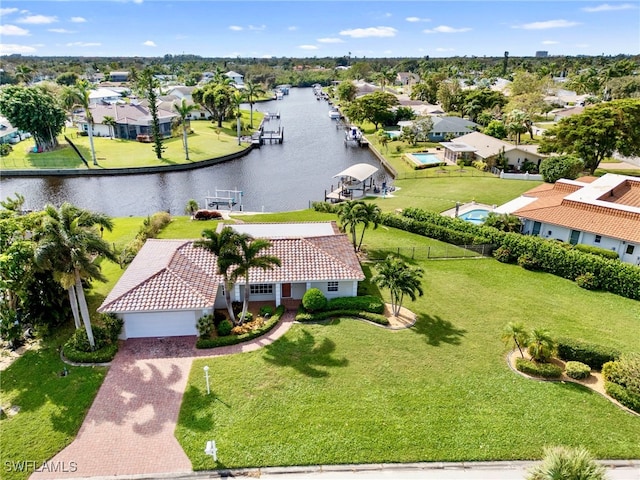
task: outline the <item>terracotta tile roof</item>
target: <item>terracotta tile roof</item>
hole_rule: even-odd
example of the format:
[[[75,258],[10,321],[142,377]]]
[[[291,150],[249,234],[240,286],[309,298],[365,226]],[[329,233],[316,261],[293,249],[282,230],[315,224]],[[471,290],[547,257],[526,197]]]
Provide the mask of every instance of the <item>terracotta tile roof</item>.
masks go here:
[[[158,240],[152,239],[147,241],[98,310],[102,312],[143,312],[205,308],[213,305],[219,287],[222,283],[222,277],[217,274],[216,257],[206,249],[193,247],[193,240]],[[250,270],[249,283],[269,283],[319,281],[364,280],[364,275],[348,237],[342,234],[304,238],[286,238],[272,239],[270,248],[264,253],[280,258],[282,265],[266,271],[258,269]]]
[[[640,191],[640,181],[618,176],[594,180],[581,186],[564,181],[559,181],[552,185],[544,184],[525,192],[524,196],[536,197],[535,201],[513,212],[517,216],[523,218],[623,240],[633,243],[640,243]]]

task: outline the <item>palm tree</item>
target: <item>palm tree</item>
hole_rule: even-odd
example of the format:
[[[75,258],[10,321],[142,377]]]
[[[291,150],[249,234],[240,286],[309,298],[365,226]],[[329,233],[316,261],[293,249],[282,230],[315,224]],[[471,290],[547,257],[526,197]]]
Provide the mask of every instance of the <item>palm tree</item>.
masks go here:
[[[532,359],[537,362],[545,362],[552,356],[555,346],[554,342],[549,332],[545,329],[537,328],[532,331],[529,338],[528,347],[529,355],[530,353]]]
[[[91,347],[95,347],[88,308],[82,284],[82,280],[93,280],[106,281],[96,260],[100,256],[116,262],[116,257],[108,243],[101,238],[101,234],[97,227],[111,231],[114,225],[110,217],[100,213],[94,213],[65,203],[58,209],[51,205],[45,206],[42,228],[36,235],[37,247],[34,256],[35,263],[41,268],[53,271],[54,277],[68,292],[76,328],[80,328],[80,315],[84,324]]]
[[[115,125],[117,124],[115,118],[111,116],[104,116],[103,119],[102,123],[108,126],[109,126],[110,138],[111,139],[113,139]]]
[[[233,92],[232,102],[235,109],[235,114],[237,123],[237,127],[238,145],[242,144],[241,143],[241,121],[242,115],[240,107],[244,99],[243,93],[237,90]]]
[[[248,307],[250,296],[250,287],[249,274],[251,269],[271,270],[276,266],[280,266],[281,262],[279,258],[274,256],[261,253],[272,245],[268,239],[257,239],[244,235],[239,238],[239,252],[241,261],[237,263],[237,266],[233,273],[234,280],[244,278],[245,282],[243,307],[239,323],[243,324]]]
[[[346,201],[341,204],[338,214],[342,229],[349,232],[351,236],[354,249],[356,252],[360,250],[362,243],[365,231],[371,223],[376,229],[380,222],[381,209],[376,204],[370,203],[366,203],[362,201]],[[358,225],[363,225],[363,230],[358,243],[356,230]]]
[[[66,94],[68,97],[65,103],[73,103],[74,106],[79,106],[84,110],[86,121],[93,164],[98,166],[93,139],[93,125],[94,121],[90,107],[90,92],[93,88],[91,84],[86,80],[77,80],[75,86],[67,90]]]
[[[412,267],[405,263],[401,258],[389,255],[381,265],[377,267],[378,273],[372,278],[372,282],[382,288],[388,288],[390,292],[392,311],[393,315],[399,315],[405,295],[408,295],[414,302],[417,294],[422,297],[423,293],[421,281],[424,271],[418,267]]]
[[[182,125],[183,135],[183,143],[185,150],[185,159],[189,162],[188,137],[188,117],[191,112],[198,109],[198,106],[194,104],[187,104],[187,100],[183,98],[180,104],[174,104],[174,109],[180,117]]]
[[[507,213],[501,214],[493,212],[489,212],[488,216],[483,225],[492,227],[505,232],[511,232],[520,233],[522,227],[522,223],[519,217]]]
[[[246,100],[250,106],[250,128],[253,128],[253,106],[256,102],[256,101],[260,96],[265,94],[265,90],[259,85],[253,83],[248,80],[245,84],[245,89],[244,91]]]
[[[219,233],[214,230],[207,229],[202,232],[203,238],[194,242],[194,247],[207,249],[217,257],[217,264],[218,272],[223,278],[225,299],[230,320],[236,325],[235,315],[232,308],[231,291],[233,288],[235,279],[232,274],[232,267],[238,265],[241,259],[238,253],[238,245],[242,238],[245,242],[247,236],[238,233],[230,227],[225,227]]]
[[[524,354],[522,348],[527,346],[528,340],[528,335],[524,327],[521,323],[509,322],[503,330],[501,339],[507,344],[512,343],[517,347],[521,355],[524,359]]]
[[[354,211],[361,202],[349,200],[340,204],[338,212],[338,217],[343,231],[350,233],[352,240],[354,251],[357,251],[356,236],[356,228],[359,222],[356,211]]]
[[[506,125],[508,130],[511,134],[515,134],[515,142],[517,146],[520,142],[521,136],[522,133],[526,133],[528,130],[532,135],[532,124],[528,114],[520,109],[515,109],[507,114],[507,120]]]
[[[382,214],[380,207],[376,204],[371,202],[367,203],[363,202],[362,207],[357,209],[357,213],[363,228],[358,245],[357,251],[360,251],[366,229],[368,228],[370,224],[373,224],[373,229],[377,229],[377,228],[380,223],[381,214]]]
[[[33,69],[30,67],[24,64],[16,66],[15,71],[15,77],[18,82],[23,83],[27,85],[30,83],[33,78]]]

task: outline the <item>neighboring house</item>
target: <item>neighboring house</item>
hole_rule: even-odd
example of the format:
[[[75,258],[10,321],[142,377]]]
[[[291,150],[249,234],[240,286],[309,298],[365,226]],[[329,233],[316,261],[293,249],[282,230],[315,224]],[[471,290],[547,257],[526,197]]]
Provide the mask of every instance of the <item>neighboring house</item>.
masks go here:
[[[238,73],[234,71],[230,71],[225,74],[225,75],[231,79],[237,86],[241,86],[244,85],[244,79],[243,75]]]
[[[599,178],[593,177],[582,177],[575,181],[562,179],[553,184],[545,183],[526,192],[521,196],[497,208],[496,213],[510,213],[521,218],[524,222],[523,233],[575,244],[585,244],[599,247],[617,252],[623,262],[640,265],[640,179],[623,175],[607,174]]]
[[[130,73],[126,71],[113,71],[109,73],[109,81],[112,82],[128,82]]]
[[[166,95],[159,98],[164,102],[171,102],[166,105],[163,103],[164,108],[169,110],[174,111],[173,104],[177,105],[181,104],[182,99],[186,100],[187,104],[191,105],[195,104],[192,97],[192,94],[196,87],[182,86],[177,86],[169,89]],[[212,115],[203,108],[199,106],[197,110],[191,111],[187,117],[190,120],[195,120],[210,119]]]
[[[116,103],[123,100],[121,93],[110,89],[101,87],[90,91],[89,98],[90,104],[109,103]]]
[[[398,72],[396,78],[396,82],[401,85],[404,86],[416,84],[420,81],[420,77],[416,74],[411,72]]]
[[[95,136],[108,137],[112,135],[116,138],[135,140],[140,136],[146,139],[152,135],[152,118],[150,110],[143,102],[138,104],[110,104],[91,105],[90,109],[94,120],[93,131]],[[160,131],[164,138],[171,137],[172,132],[171,128],[173,119],[178,117],[178,113],[158,107],[158,119],[160,127]],[[75,120],[79,130],[87,132],[88,126],[84,112],[76,114]],[[105,117],[112,117],[116,124],[112,128],[104,122]]]
[[[25,139],[31,137],[30,133],[21,131],[15,127],[4,117],[0,116],[0,144],[16,144]]]
[[[519,170],[522,165],[527,161],[531,162],[539,167],[540,163],[546,156],[537,152],[537,145],[520,145],[516,146],[493,137],[477,132],[473,132],[456,138],[449,142],[440,142],[445,150],[445,158],[455,163],[460,159],[475,161],[476,160],[482,160],[490,166],[494,166],[499,155],[502,153],[507,159],[509,167],[514,170]]]
[[[583,113],[584,109],[584,106],[577,105],[579,106],[568,107],[550,112],[554,115],[553,122],[558,122],[564,118],[574,115]]]
[[[433,123],[433,127],[429,134],[429,141],[434,142],[440,142],[452,137],[458,137],[474,131],[478,124],[468,120],[459,117],[439,116],[433,116],[432,119]]]
[[[203,248],[195,248],[192,240],[167,240],[149,239],[145,244],[101,305],[97,311],[118,314],[124,321],[121,338],[197,335],[196,322],[201,316],[226,307],[222,277],[218,274],[215,255]],[[250,271],[251,301],[272,301],[278,306],[289,299],[300,300],[309,288],[319,288],[327,297],[356,296],[358,282],[365,278],[357,257],[347,236],[339,232],[334,221],[284,224],[245,224],[231,226],[242,233],[247,233],[256,238],[269,238],[272,246],[264,252],[279,258],[282,266],[266,271],[255,269]],[[231,292],[232,301],[242,301],[246,284],[240,279]]]

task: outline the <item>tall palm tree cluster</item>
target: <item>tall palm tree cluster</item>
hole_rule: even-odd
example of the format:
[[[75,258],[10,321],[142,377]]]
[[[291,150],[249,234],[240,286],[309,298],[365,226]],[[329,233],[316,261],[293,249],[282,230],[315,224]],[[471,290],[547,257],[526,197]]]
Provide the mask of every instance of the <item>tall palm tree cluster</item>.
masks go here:
[[[101,236],[101,229],[113,230],[113,222],[108,216],[79,208],[65,202],[59,209],[49,204],[45,207],[42,228],[35,235],[37,245],[34,255],[35,264],[42,269],[53,271],[54,279],[67,290],[76,328],[81,328],[81,320],[85,327],[90,345],[94,348],[95,344],[88,307],[84,292],[83,281],[97,280],[106,281],[97,262],[98,258],[106,258],[115,262],[117,258],[110,246]]]
[[[506,344],[511,343],[518,349],[523,359],[524,357],[524,348],[528,348],[528,351],[532,359],[537,362],[545,362],[552,356],[555,346],[555,344],[550,334],[547,330],[540,328],[534,328],[531,332],[527,331],[521,323],[513,322],[509,322],[502,331],[502,339]]]
[[[341,203],[338,213],[338,217],[343,231],[348,232],[351,236],[353,247],[356,252],[360,251],[366,229],[372,224],[375,230],[380,222],[381,210],[376,204],[369,202],[351,200]],[[358,242],[357,231],[358,226],[362,226],[362,230]]]
[[[238,233],[230,227],[225,227],[219,232],[209,229],[203,230],[201,239],[194,242],[194,247],[205,248],[216,256],[218,273],[223,277],[225,299],[229,318],[235,325],[241,325],[245,320],[250,298],[250,291],[249,276],[252,269],[270,270],[282,264],[278,257],[264,253],[271,245],[270,241],[266,239],[256,239],[247,234]],[[244,280],[243,309],[237,320],[232,307],[231,291],[238,280]]]

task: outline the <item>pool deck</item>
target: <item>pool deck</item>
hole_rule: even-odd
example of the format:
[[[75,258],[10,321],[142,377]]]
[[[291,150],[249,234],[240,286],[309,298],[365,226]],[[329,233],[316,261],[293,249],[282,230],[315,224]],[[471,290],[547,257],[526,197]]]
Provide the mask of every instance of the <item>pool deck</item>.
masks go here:
[[[434,164],[418,162],[412,155],[419,154],[431,154],[437,157],[439,161],[448,165],[454,165],[456,164],[446,159],[444,153],[444,149],[437,147],[435,148],[429,148],[421,151],[411,152],[405,153],[405,157],[412,163],[418,167],[423,168],[435,165]]]
[[[457,215],[461,215],[473,210],[480,209],[484,209],[490,211],[494,211],[497,206],[478,203],[475,201],[463,204],[460,204],[456,215],[456,207],[441,212],[441,215],[451,217],[456,217]]]

